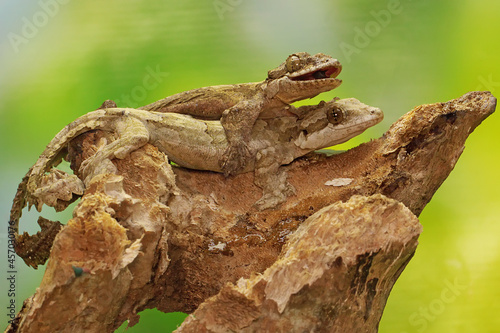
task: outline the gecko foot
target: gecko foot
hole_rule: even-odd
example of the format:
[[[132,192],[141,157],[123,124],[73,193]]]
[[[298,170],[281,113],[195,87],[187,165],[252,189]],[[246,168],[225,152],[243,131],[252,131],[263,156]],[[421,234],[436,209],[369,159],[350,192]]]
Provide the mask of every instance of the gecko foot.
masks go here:
[[[275,208],[284,202],[285,202],[288,197],[295,194],[296,192],[295,188],[286,180],[282,187],[269,191],[264,190],[262,197],[254,204],[254,207],[260,211]]]
[[[109,158],[101,158],[101,156],[95,157],[97,155],[94,155],[83,161],[80,167],[79,171],[84,182],[84,183],[88,184],[93,177],[100,174],[111,173],[116,173],[117,171],[116,167]]]
[[[246,166],[248,161],[251,157],[251,154],[248,148],[245,144],[242,143],[237,145],[231,146],[225,151],[224,155],[221,160],[220,166],[226,177],[232,175],[242,172]]]

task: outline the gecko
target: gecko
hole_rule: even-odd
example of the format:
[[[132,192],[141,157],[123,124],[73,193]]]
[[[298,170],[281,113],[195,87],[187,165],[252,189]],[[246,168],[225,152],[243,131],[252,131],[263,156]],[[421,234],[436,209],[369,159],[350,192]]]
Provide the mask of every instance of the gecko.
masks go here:
[[[112,158],[124,159],[130,153],[148,143],[155,146],[173,162],[182,167],[223,173],[220,162],[229,144],[222,123],[216,120],[200,120],[184,114],[154,112],[136,109],[111,107],[90,112],[78,118],[64,128],[54,137],[23,179],[14,198],[9,224],[9,231],[15,234],[16,240],[20,240],[18,228],[22,210],[26,205],[33,206],[40,212],[43,204],[62,210],[77,197],[82,195],[86,186],[95,175],[113,171]],[[255,204],[256,209],[262,210],[276,207],[296,192],[288,182],[286,172],[281,166],[291,163],[295,159],[316,150],[342,143],[359,134],[384,119],[380,109],[366,105],[353,98],[340,100],[336,98],[328,102],[294,108],[293,115],[267,119],[258,119],[253,127],[248,145],[250,156],[240,173],[254,171],[254,183],[262,189],[262,196]],[[82,162],[79,172],[82,179],[55,168],[66,154],[69,143],[79,135],[97,129],[111,132],[116,139],[100,147],[96,153]],[[30,265],[35,267],[46,260],[27,258],[29,251],[20,251],[16,247],[16,252]],[[21,244],[30,236],[25,233],[24,238]],[[103,106],[116,106],[106,102]]]
[[[342,70],[342,66],[338,60],[322,53],[311,55],[306,52],[299,52],[289,55],[285,61],[276,68],[269,71],[266,80],[259,82],[204,87],[175,94],[150,104],[141,107],[138,109],[160,112],[172,112],[192,115],[197,118],[208,120],[220,120],[224,129],[229,144],[224,154],[219,160],[220,166],[226,176],[237,173],[245,168],[245,164],[251,154],[248,144],[253,126],[258,118],[266,119],[270,118],[290,115],[288,106],[294,102],[313,97],[323,92],[329,91],[339,86],[343,82],[336,78]]]

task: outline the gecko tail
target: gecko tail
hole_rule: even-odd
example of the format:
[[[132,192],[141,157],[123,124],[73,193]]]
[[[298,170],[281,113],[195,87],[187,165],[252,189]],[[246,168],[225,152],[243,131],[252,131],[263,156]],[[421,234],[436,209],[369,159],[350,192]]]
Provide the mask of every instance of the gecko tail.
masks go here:
[[[30,168],[19,184],[17,190],[10,213],[10,218],[9,225],[14,229],[14,233],[17,239],[18,234],[19,222],[22,213],[22,208],[26,207],[27,201],[27,184],[29,180],[33,167]]]

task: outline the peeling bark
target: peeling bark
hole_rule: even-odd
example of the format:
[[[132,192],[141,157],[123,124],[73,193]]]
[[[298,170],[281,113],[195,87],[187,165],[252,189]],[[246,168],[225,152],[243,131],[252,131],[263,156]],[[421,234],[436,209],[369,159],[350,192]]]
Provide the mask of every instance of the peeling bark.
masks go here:
[[[421,228],[416,218],[451,171],[462,152],[466,138],[495,108],[496,100],[489,92],[473,92],[448,102],[418,106],[401,118],[380,138],[338,155],[303,158],[284,168],[298,192],[278,209],[258,212],[251,207],[261,194],[250,173],[228,178],[218,174],[171,167],[163,154],[149,144],[122,160],[113,160],[119,172],[95,177],[85,192],[70,221],[55,238],[47,268],[39,289],[24,305],[8,332],[37,332],[72,331],[111,332],[128,319],[131,326],[138,321],[140,310],[155,307],[165,312],[175,311],[194,312],[177,331],[182,332],[268,332],[337,331],[376,332],[381,315],[392,286],[414,253]],[[70,157],[74,169],[89,155],[93,153],[102,132],[91,132],[73,141]]]
[[[354,196],[345,203],[339,202],[326,207],[309,217],[289,238],[276,262],[261,274],[254,274],[248,279],[241,279],[235,284],[226,284],[217,295],[205,301],[183,324],[176,332],[225,332],[229,330],[241,332],[375,332],[391,288],[414,253],[421,227],[416,217],[403,204],[379,194],[370,197]]]

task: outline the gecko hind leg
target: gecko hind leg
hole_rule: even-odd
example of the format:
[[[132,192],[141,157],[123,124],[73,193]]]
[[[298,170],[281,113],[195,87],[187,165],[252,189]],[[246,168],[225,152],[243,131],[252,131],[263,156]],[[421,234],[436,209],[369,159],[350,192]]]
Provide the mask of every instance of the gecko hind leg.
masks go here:
[[[106,173],[115,173],[116,169],[114,165],[111,161],[114,158],[122,159],[128,156],[133,151],[145,145],[149,140],[149,132],[144,124],[138,119],[130,117],[125,117],[117,124],[115,129],[118,138],[111,143],[101,146],[94,155],[83,161],[80,167],[80,172],[86,184],[96,175]]]

